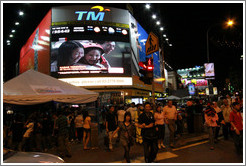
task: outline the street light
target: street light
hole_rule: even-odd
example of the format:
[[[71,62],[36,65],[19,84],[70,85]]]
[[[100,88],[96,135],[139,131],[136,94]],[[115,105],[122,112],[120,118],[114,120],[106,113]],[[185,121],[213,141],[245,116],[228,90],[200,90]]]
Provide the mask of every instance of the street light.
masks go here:
[[[150,9],[150,4],[147,4],[145,5],[146,9]]]
[[[153,19],[156,19],[157,17],[154,13],[152,16]]]
[[[228,20],[227,23],[228,26],[233,26],[234,25],[234,21],[232,20]]]
[[[213,27],[219,24],[219,23],[215,24],[214,24],[210,26],[209,27],[207,30],[206,36],[207,42],[207,60],[208,64],[210,59],[209,58],[209,42],[208,38],[209,32],[211,29]],[[227,25],[231,27],[235,24],[233,20],[230,20],[226,22]]]

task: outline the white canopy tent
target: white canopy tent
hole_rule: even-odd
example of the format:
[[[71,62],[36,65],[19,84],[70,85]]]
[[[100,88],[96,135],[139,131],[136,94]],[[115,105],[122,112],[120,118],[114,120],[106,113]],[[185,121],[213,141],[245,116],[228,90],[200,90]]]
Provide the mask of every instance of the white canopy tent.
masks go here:
[[[98,93],[74,86],[70,84],[64,82],[45,74],[35,71],[31,69],[20,75],[4,83],[3,88],[3,102],[5,103],[21,105],[30,105],[43,103],[51,101],[55,101],[59,102],[79,104],[92,102],[98,99]]]
[[[172,95],[164,99],[173,100],[177,100],[182,99],[176,96]]]

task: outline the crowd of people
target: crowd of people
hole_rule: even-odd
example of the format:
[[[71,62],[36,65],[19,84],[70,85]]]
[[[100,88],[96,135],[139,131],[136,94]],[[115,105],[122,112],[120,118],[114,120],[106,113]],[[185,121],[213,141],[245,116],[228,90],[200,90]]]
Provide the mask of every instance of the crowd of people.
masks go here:
[[[182,136],[186,127],[188,133],[195,133],[194,126],[195,114],[199,114],[202,118],[201,122],[207,130],[209,134],[210,146],[211,151],[215,149],[215,143],[219,142],[219,134],[221,127],[225,141],[230,138],[234,140],[237,154],[242,154],[243,150],[243,120],[242,116],[243,106],[243,99],[239,97],[232,99],[227,96],[227,98],[221,98],[216,101],[206,103],[202,100],[194,101],[188,100],[185,107],[178,105],[171,100],[167,101],[165,105],[159,104],[154,108],[152,104],[148,102],[141,104],[130,103],[132,105],[112,105],[108,107],[104,107],[100,112],[99,123],[102,121],[99,130],[100,134],[105,132],[104,142],[110,151],[113,151],[116,142],[120,142],[124,149],[124,158],[126,162],[130,162],[130,149],[134,143],[143,144],[145,162],[149,163],[154,161],[159,150],[167,147],[175,147],[176,139]],[[87,110],[72,110],[68,107],[63,107],[54,112],[35,112],[29,116],[24,124],[23,117],[19,114],[15,115],[13,121],[8,129],[4,128],[4,141],[5,147],[22,151],[34,151],[47,152],[48,149],[56,148],[59,156],[64,157],[71,157],[71,143],[79,143],[84,150],[90,150],[91,124],[91,118]],[[167,127],[169,131],[169,137],[167,142],[165,135]],[[5,140],[11,137],[11,143]]]

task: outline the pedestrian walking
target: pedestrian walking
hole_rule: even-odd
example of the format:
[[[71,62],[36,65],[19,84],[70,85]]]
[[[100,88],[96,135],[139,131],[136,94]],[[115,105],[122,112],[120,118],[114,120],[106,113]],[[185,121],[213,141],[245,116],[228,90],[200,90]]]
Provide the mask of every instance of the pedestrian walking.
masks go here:
[[[243,154],[243,120],[241,116],[240,109],[240,104],[238,102],[234,102],[232,105],[233,109],[231,113],[230,112],[230,117],[231,129],[233,132],[233,138],[237,154],[239,154],[239,155]]]
[[[74,121],[77,134],[77,140],[80,144],[82,142],[83,136],[83,120],[84,120],[82,115],[82,111],[79,111],[77,116],[76,117]]]
[[[45,152],[52,147],[51,139],[52,133],[52,128],[53,128],[50,116],[47,112],[47,114],[45,114],[42,120],[42,139],[43,151]]]
[[[71,155],[69,143],[69,136],[67,124],[67,118],[61,110],[59,110],[57,114],[58,114],[58,120],[57,118],[56,123],[58,130],[58,140],[57,138],[58,144],[58,152],[59,156],[63,158],[64,157],[71,157]]]
[[[141,128],[136,125],[136,137],[136,143],[142,144],[143,143],[143,139],[141,133]],[[141,103],[138,107],[137,111],[135,115],[136,115],[135,119],[135,123],[137,124],[138,123],[138,119],[143,112],[144,112],[144,108],[142,104]]]
[[[165,117],[164,113],[161,109],[161,106],[157,106],[156,111],[154,114],[155,122],[155,124],[158,129],[157,133],[158,137],[158,147],[159,149],[164,148],[165,148],[164,144],[163,143],[165,135],[165,126],[164,121]]]
[[[87,147],[91,137],[91,118],[88,113],[88,111],[85,111],[83,115],[84,120],[83,127],[84,128],[83,131],[83,148],[84,150],[88,150],[89,148]]]
[[[167,125],[168,123],[169,133],[170,131],[169,135],[170,135],[169,141],[170,147],[174,147],[174,136],[176,128],[176,124],[175,122],[177,119],[177,110],[175,106],[171,104],[173,103],[172,102],[170,99],[167,104],[163,109],[164,115],[166,119]]]
[[[216,112],[216,113],[218,116],[217,126],[215,130],[215,142],[216,144],[219,140],[218,139],[219,132],[222,124],[226,124],[224,123],[224,119],[223,114],[220,108],[218,107],[217,102],[213,102],[212,106]]]
[[[131,103],[131,107],[129,107],[126,111],[130,112],[131,114],[132,121],[134,124],[135,120],[135,116],[137,115],[135,115],[137,111],[137,107],[136,107],[134,102]]]
[[[11,133],[12,137],[12,148],[15,150],[19,150],[21,145],[21,143],[23,136],[24,129],[24,125],[21,119],[21,116],[18,114],[17,114],[14,119],[14,121],[10,128]]]
[[[218,116],[216,113],[216,112],[213,107],[209,104],[205,111],[205,125],[207,126],[209,134],[210,146],[210,150],[214,150],[214,146],[215,132],[217,126]]]
[[[117,117],[115,115],[114,110],[115,112],[115,108],[114,106],[110,106],[109,111],[106,117],[106,132],[109,139],[109,150],[111,150],[112,152],[113,148],[113,140],[111,136],[116,129],[117,127]],[[117,137],[118,137],[118,135],[114,136]]]
[[[112,139],[114,135],[118,132],[119,132],[121,133],[120,137],[120,141],[124,149],[124,158],[128,164],[129,162],[130,164],[130,148],[134,143],[134,137],[136,130],[135,132],[135,127],[131,120],[131,113],[129,112],[127,112],[124,114],[124,118],[123,123],[119,124],[119,125],[116,130],[112,133],[111,138]]]
[[[191,101],[187,101],[186,105],[187,104],[185,111],[186,116],[187,120],[187,128],[189,133],[194,133],[194,117],[195,107],[193,106],[193,102]]]
[[[231,126],[230,121],[230,115],[231,111],[232,111],[227,99],[224,99],[223,102],[224,103],[221,107],[221,109],[222,111],[225,124],[222,126],[224,138],[226,140],[228,140],[228,135],[232,136]]]
[[[155,125],[154,115],[150,112],[151,108],[151,106],[149,102],[146,102],[144,105],[144,111],[139,117],[137,126],[141,128],[141,131],[143,139],[144,153],[145,161],[146,163],[150,163],[154,162],[155,159],[158,152],[158,146],[157,139],[158,141],[157,133]]]
[[[24,127],[25,129],[26,127],[26,130],[23,136],[22,142],[20,147],[20,151],[30,151],[31,147],[30,148],[30,143],[34,128],[34,121],[32,119],[28,119],[25,124]]]

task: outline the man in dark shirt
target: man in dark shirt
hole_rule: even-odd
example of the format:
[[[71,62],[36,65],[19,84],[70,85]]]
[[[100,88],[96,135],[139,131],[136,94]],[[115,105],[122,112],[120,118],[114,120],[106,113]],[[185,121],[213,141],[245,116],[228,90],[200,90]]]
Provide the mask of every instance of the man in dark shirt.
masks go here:
[[[158,151],[158,145],[157,141],[158,137],[157,136],[156,127],[154,126],[155,122],[153,114],[150,112],[151,108],[151,107],[150,103],[146,102],[144,105],[144,113],[141,114],[138,119],[138,124],[137,124],[141,129],[141,134],[143,138],[145,162],[148,163],[154,162],[155,159]]]
[[[114,106],[110,106],[109,111],[106,117],[106,130],[107,134],[109,137],[109,149],[112,150],[113,148],[111,136],[114,131],[116,130],[117,126],[117,118],[114,112],[115,108]]]
[[[56,122],[56,124],[58,128],[58,152],[61,157],[64,157],[65,154],[67,157],[71,157],[70,149],[69,144],[69,135],[67,125],[68,127],[67,122],[67,118],[61,110],[59,110],[58,113],[58,118]]]

